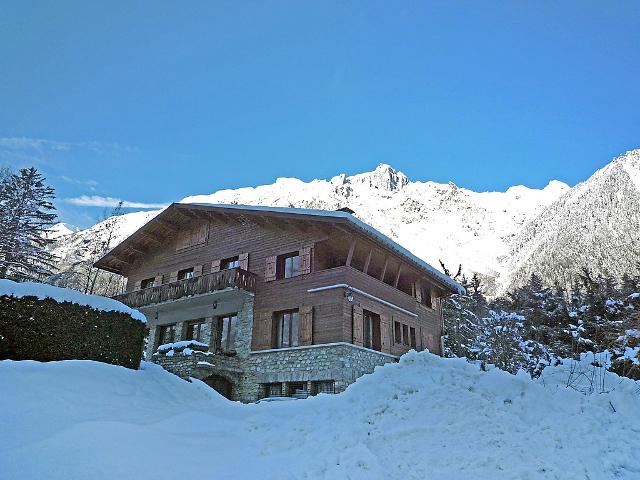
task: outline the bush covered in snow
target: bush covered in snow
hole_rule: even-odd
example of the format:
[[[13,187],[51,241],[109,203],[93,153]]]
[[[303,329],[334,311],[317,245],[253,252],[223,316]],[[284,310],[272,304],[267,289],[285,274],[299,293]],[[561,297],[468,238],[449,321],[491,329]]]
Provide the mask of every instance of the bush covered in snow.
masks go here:
[[[94,360],[137,369],[141,361],[146,324],[124,312],[98,310],[86,305],[65,301],[59,302],[51,298],[40,299],[34,296],[17,297],[5,295],[0,297],[0,359],[24,360],[29,359],[44,361],[71,359]]]

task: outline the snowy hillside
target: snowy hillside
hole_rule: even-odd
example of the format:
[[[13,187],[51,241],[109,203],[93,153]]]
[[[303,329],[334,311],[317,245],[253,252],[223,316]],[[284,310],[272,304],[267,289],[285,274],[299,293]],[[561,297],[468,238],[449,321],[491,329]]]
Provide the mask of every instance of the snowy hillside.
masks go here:
[[[605,167],[597,171],[589,180],[578,185],[540,212],[538,216],[527,224],[510,243],[507,268],[514,282],[526,281],[532,273],[536,272],[547,280],[558,281],[563,285],[569,284],[571,277],[585,266],[600,272],[605,272],[619,279],[632,268],[640,267],[640,150],[635,150],[619,157]]]
[[[349,206],[362,221],[369,223],[433,265],[438,267],[440,258],[453,270],[461,262],[466,272],[480,272],[494,291],[501,290],[537,268],[548,281],[556,280],[558,269],[574,261],[573,271],[586,261],[597,271],[609,270],[617,274],[633,266],[628,260],[632,254],[631,245],[638,237],[631,230],[637,226],[640,176],[638,150],[618,159],[573,189],[560,181],[551,181],[543,190],[514,185],[505,192],[476,192],[449,184],[412,181],[388,165],[381,165],[373,171],[351,176],[339,175],[329,180],[301,181],[297,179],[281,178],[271,185],[243,188],[187,197],[182,202],[225,203],[328,209]],[[102,226],[98,226],[60,238],[55,249],[65,266],[83,256],[82,247],[101,235]],[[155,215],[156,211],[131,213],[118,218],[113,246]]]
[[[322,395],[304,400],[245,405],[229,402],[201,382],[189,384],[149,363],[138,371],[87,361],[51,362],[47,363],[0,361],[0,389],[11,394],[0,396],[0,473],[2,480],[152,478],[157,480],[181,478],[262,479],[349,479],[378,480],[490,478],[494,479],[637,480],[640,470],[636,441],[640,427],[639,383],[609,374],[604,393],[586,396],[566,386],[571,366],[549,367],[537,383],[525,375],[513,376],[498,370],[484,372],[462,359],[443,359],[430,354],[413,352],[404,356],[399,364],[389,364],[360,379],[341,395]]]

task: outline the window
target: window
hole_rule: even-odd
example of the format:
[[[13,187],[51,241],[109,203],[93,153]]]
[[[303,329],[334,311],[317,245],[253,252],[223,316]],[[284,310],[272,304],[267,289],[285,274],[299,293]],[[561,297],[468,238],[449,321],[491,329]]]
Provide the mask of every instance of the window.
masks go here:
[[[397,344],[401,344],[402,342],[401,324],[395,320],[394,325],[394,333],[395,343]]]
[[[304,398],[308,396],[307,389],[307,382],[287,382],[287,396],[291,397],[295,396]]]
[[[158,345],[162,345],[175,342],[176,324],[172,324],[170,325],[163,325],[159,327]]]
[[[196,320],[198,321],[191,322],[187,324],[187,335],[186,340],[193,340],[201,342],[205,342],[205,327],[206,325],[204,320]]]
[[[363,317],[364,322],[363,339],[363,346],[366,348],[373,348],[373,317],[368,312],[364,312]]]
[[[141,281],[141,289],[143,289],[150,288],[155,286],[155,278],[148,278]]]
[[[298,346],[299,344],[299,314],[297,309],[276,313],[275,319],[276,323],[275,336],[275,348],[284,348]]]
[[[409,339],[408,330],[408,326],[403,324],[402,327],[402,335],[403,333],[402,343],[405,345],[409,345]]]
[[[420,286],[421,292],[421,303],[426,306],[431,308],[432,304],[431,289],[428,287]]]
[[[331,394],[335,393],[335,384],[333,380],[328,381],[316,381],[312,382],[311,387],[311,395],[316,395],[322,393]]]
[[[363,309],[363,347],[375,350],[381,350],[380,339],[380,318],[378,314]]]
[[[291,278],[297,276],[299,273],[299,261],[300,257],[298,252],[288,254],[279,256],[277,264],[277,278],[281,279],[284,278]]]
[[[410,327],[410,346],[415,349],[417,344],[416,343],[416,331],[414,327]]]
[[[282,383],[271,383],[267,384],[264,384],[264,391],[265,397],[279,397],[283,396],[282,391]]]
[[[217,331],[218,333],[217,350],[229,352],[234,350],[238,319],[236,314],[218,318],[218,326]]]
[[[187,268],[189,269],[184,269],[179,271],[178,274],[178,280],[182,280],[189,279],[194,277],[194,269],[192,268]]]
[[[234,256],[226,259],[222,259],[220,269],[223,270],[235,268],[239,268],[239,258],[238,256]]]

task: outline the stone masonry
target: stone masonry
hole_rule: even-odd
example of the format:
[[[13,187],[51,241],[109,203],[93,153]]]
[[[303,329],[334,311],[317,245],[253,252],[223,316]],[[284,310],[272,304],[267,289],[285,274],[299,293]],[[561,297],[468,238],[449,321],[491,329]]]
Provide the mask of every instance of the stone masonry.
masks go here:
[[[396,361],[398,357],[346,343],[338,343],[267,350],[251,351],[251,340],[253,317],[253,297],[248,297],[237,312],[238,320],[237,329],[234,336],[234,348],[227,352],[178,351],[168,354],[154,353],[150,355],[153,361],[169,371],[184,379],[195,378],[206,382],[213,378],[222,378],[231,384],[231,399],[246,402],[255,401],[264,395],[264,384],[281,383],[285,390],[288,382],[306,383],[308,392],[312,381],[332,381],[336,392],[342,391],[351,383],[364,374],[372,372],[376,366]],[[205,342],[212,346],[215,342],[213,335],[215,317],[206,317]],[[178,322],[176,330],[176,340],[183,340],[184,322]],[[151,325],[149,341],[151,348],[155,345],[156,325]]]

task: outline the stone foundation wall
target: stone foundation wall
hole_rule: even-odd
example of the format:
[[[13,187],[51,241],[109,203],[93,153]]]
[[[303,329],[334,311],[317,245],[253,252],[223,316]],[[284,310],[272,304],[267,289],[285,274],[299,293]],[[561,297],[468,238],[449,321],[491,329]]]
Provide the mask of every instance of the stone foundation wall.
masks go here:
[[[154,354],[154,361],[167,370],[185,379],[192,377],[206,381],[209,376],[222,376],[233,384],[232,399],[247,402],[256,401],[264,394],[262,384],[273,383],[305,382],[309,385],[315,381],[333,381],[336,393],[342,391],[362,375],[373,372],[376,366],[397,361],[397,357],[348,344],[339,343],[274,350],[258,351],[251,352],[249,356],[216,354],[208,352],[194,352],[189,355],[178,353],[172,356]]]

